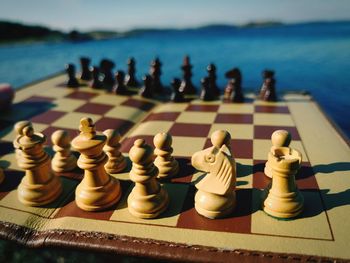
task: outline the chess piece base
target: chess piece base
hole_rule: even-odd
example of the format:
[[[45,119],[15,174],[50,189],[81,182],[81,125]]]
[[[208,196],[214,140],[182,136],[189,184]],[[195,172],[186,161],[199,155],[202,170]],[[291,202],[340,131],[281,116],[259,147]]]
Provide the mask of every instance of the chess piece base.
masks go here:
[[[263,203],[263,210],[268,214],[274,217],[279,218],[287,219],[289,218],[293,218],[297,216],[302,212],[304,203],[304,199],[299,190],[289,193],[281,195],[276,195],[267,188],[265,191],[265,196],[267,196]]]
[[[109,181],[105,185],[94,187],[90,187],[85,185],[84,180],[77,186],[75,194],[76,194],[76,199],[75,199],[77,206],[83,210],[88,211],[99,211],[104,210],[110,207],[115,204],[119,201],[122,194],[121,188],[120,186],[120,182],[111,177]]]
[[[158,217],[162,213],[167,209],[169,202],[169,198],[167,192],[161,187],[159,192],[155,194],[144,196],[135,195],[133,191],[130,194],[127,201],[128,205],[128,209],[131,214],[136,217],[146,219],[150,219]]]
[[[195,196],[195,208],[197,212],[201,215],[211,219],[220,218],[224,217],[230,214],[234,209],[236,205],[236,195],[234,191],[233,191],[226,195],[219,195],[198,190]]]
[[[18,187],[18,197],[19,201],[25,205],[30,206],[40,206],[45,205],[52,202],[57,199],[57,197],[61,194],[62,190],[60,179],[56,176],[52,176],[51,180],[43,184],[30,184],[27,179],[27,177],[24,177]]]

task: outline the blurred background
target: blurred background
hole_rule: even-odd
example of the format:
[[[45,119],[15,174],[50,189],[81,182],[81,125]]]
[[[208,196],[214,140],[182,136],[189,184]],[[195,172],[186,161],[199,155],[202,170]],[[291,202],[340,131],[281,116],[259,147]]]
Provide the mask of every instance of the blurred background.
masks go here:
[[[162,83],[169,84],[172,78],[181,76],[181,66],[184,55],[190,55],[193,66],[193,81],[198,89],[200,79],[206,75],[206,66],[210,63],[215,63],[218,70],[218,84],[223,90],[226,83],[223,73],[234,67],[239,67],[243,75],[243,89],[257,91],[262,83],[261,71],[267,68],[276,70],[277,92],[290,90],[309,91],[326,112],[341,128],[346,135],[350,136],[350,2],[346,0],[329,1],[325,0],[314,0],[282,1],[272,0],[232,1],[186,0],[171,1],[151,0],[147,1],[127,0],[112,1],[72,0],[47,1],[41,0],[1,0],[0,17],[0,82],[7,82],[18,88],[26,84],[62,70],[67,62],[78,65],[80,55],[91,57],[93,64],[98,64],[102,58],[112,59],[116,64],[115,70],[126,70],[126,59],[131,56],[135,58],[138,79],[148,72],[150,61],[157,56],[162,62]],[[1,262],[5,254],[10,260],[21,262],[32,253],[38,256],[35,262],[46,261],[46,255],[55,255],[52,262],[75,262],[83,259],[83,253],[72,251],[61,251],[20,249],[12,243],[0,241]],[[93,261],[106,259],[98,255],[89,254]],[[139,259],[123,258],[127,263]]]

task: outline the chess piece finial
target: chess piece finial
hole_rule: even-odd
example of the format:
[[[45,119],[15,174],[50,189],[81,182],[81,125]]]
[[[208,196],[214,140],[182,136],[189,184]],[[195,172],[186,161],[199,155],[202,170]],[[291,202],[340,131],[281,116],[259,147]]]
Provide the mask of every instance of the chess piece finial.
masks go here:
[[[47,137],[40,133],[34,133],[33,127],[29,125],[25,126],[23,122],[20,125],[16,125],[16,131],[18,127],[19,135],[15,140],[17,141],[13,144],[16,145],[21,153],[17,156],[18,166],[25,170],[25,175],[18,187],[18,198],[21,203],[30,206],[41,206],[52,202],[57,199],[62,191],[61,181],[51,173],[50,158],[47,153],[42,149]],[[23,126],[23,130],[19,128]]]
[[[173,148],[171,147],[172,143],[172,138],[170,134],[166,133],[157,133],[153,141],[156,148],[155,149],[156,158],[154,163],[158,169],[159,170],[158,177],[159,178],[163,179],[167,179],[173,177],[178,173],[179,169],[179,165],[176,159],[172,156],[171,155],[173,151]]]
[[[300,167],[302,159],[301,153],[296,150],[286,147],[275,147],[268,153],[268,160],[272,173],[272,183],[265,189],[264,194],[267,198],[263,201],[263,210],[270,215],[277,218],[293,218],[300,214],[303,208],[304,201],[303,197],[297,188],[295,181],[295,175],[298,171]]]
[[[227,147],[230,151],[231,153],[231,136],[229,132],[225,130],[215,130],[211,135],[211,141],[212,145],[217,147],[221,149],[222,145],[226,145]]]
[[[73,153],[72,153],[70,149],[71,147],[70,143],[71,139],[67,131],[63,130],[56,130],[51,136],[51,140],[53,144],[53,148],[56,153],[55,154],[51,162],[51,166],[53,171],[61,173],[64,172],[68,172],[74,170],[77,166],[77,160]]]
[[[136,183],[127,200],[129,212],[134,216],[140,218],[153,218],[158,217],[161,213],[165,211],[168,206],[169,202],[168,194],[157,181],[156,178],[158,174],[158,169],[153,163],[153,150],[150,146],[146,144],[144,139],[137,139],[134,144],[129,153],[129,157],[133,163],[132,168],[129,174],[131,180]]]
[[[289,145],[291,141],[291,134],[286,130],[277,130],[273,132],[271,136],[272,147],[270,148],[270,152],[272,152],[274,148],[279,147],[289,147]],[[267,161],[265,165],[264,172],[266,176],[272,178],[272,173],[269,161]]]
[[[120,151],[120,147],[121,147],[120,141],[121,137],[117,130],[109,129],[103,132],[104,136],[105,134],[107,138],[106,144],[103,149],[109,158],[107,163],[105,164],[105,168],[108,174],[115,174],[120,172],[124,170],[127,165],[126,159],[125,158]]]
[[[199,170],[207,173],[203,179],[195,185],[198,190],[195,196],[195,208],[198,213],[206,217],[214,219],[215,218],[225,217],[231,213],[235,207],[236,203],[235,184],[236,186],[236,165],[230,151],[224,143],[221,148],[213,146],[198,152],[193,155],[191,160],[192,166]]]
[[[80,134],[72,140],[72,146],[81,153],[81,154],[78,160],[78,166],[84,170],[84,177],[80,184],[76,187],[76,204],[82,209],[88,211],[98,211],[106,209],[117,203],[121,196],[121,191],[120,182],[106,173],[104,166],[108,159],[107,155],[103,152],[103,148],[106,142],[106,136],[101,134],[97,134],[93,122],[91,118],[81,118],[79,128]]]
[[[68,80],[66,84],[68,88],[69,87],[74,88],[79,87],[79,83],[75,76],[76,72],[74,64],[67,64],[66,67],[66,72],[68,76]]]

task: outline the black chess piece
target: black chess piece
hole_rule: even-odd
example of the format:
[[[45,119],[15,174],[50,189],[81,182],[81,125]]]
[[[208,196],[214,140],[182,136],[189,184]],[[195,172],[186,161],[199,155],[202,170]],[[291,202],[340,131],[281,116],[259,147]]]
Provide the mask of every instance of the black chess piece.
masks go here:
[[[184,93],[180,90],[181,81],[177,78],[174,78],[171,83],[173,90],[173,92],[171,96],[171,101],[176,102],[183,102],[185,101],[184,97]]]
[[[90,87],[94,89],[102,89],[103,87],[103,85],[100,79],[100,72],[99,67],[95,66],[93,66],[92,71],[92,81],[90,83]]]
[[[68,80],[66,84],[67,88],[68,87],[74,88],[79,87],[79,83],[75,75],[76,73],[75,66],[72,64],[67,64],[66,67],[66,72],[68,75]]]
[[[183,62],[183,66],[182,64],[181,68],[183,72],[183,79],[181,83],[180,90],[182,92],[185,94],[195,94],[197,93],[196,89],[191,80],[192,76],[192,65],[190,64],[190,60],[189,56],[185,56]]]
[[[125,75],[123,71],[117,71],[115,75],[115,84],[113,88],[113,92],[114,90],[115,94],[122,95],[127,95],[128,93],[127,87],[126,87],[124,83],[124,79]]]
[[[90,81],[92,78],[92,71],[90,67],[90,58],[86,57],[81,57],[80,60],[81,70],[81,74],[80,78],[81,80]]]
[[[274,71],[270,70],[264,70],[262,73],[263,79],[263,83],[260,92],[259,97],[261,100],[268,101],[276,101],[277,99],[275,87],[275,83],[276,83],[274,76]]]
[[[225,73],[225,77],[229,79],[227,86],[226,86],[224,95],[225,99],[229,99],[233,102],[243,102],[244,100],[244,96],[242,92],[242,75],[239,69],[235,68]]]
[[[201,89],[200,99],[202,99],[204,101],[211,101],[216,99],[216,97],[210,85],[209,81],[209,77],[206,77],[201,79],[202,91]]]
[[[215,96],[219,96],[220,95],[220,91],[216,83],[217,78],[216,73],[216,66],[212,63],[207,66],[208,77],[209,79],[209,85],[213,92]]]
[[[103,59],[100,63],[100,71],[102,74],[102,78],[103,88],[107,90],[107,91],[111,91],[114,85],[115,81],[112,71],[112,70],[115,66],[114,62],[111,62],[113,61],[107,59]]]
[[[133,57],[129,58],[127,62],[128,68],[128,72],[126,76],[125,77],[125,85],[129,87],[138,87],[139,85],[139,84],[135,76],[136,71],[135,66],[136,62],[135,61]]]
[[[140,90],[139,95],[146,98],[152,98],[154,94],[154,92],[152,82],[152,78],[151,76],[147,74],[142,78],[144,83],[144,84]]]
[[[151,62],[150,75],[152,79],[152,84],[154,92],[159,94],[163,92],[163,86],[160,79],[161,73],[162,73],[161,70],[162,63],[160,62],[159,58],[157,58]]]

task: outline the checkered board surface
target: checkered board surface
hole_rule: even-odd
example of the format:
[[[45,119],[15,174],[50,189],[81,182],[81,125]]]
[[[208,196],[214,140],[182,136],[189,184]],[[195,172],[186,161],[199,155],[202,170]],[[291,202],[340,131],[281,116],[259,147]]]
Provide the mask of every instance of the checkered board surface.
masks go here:
[[[203,246],[229,250],[242,250],[288,254],[310,255],[335,258],[350,258],[350,251],[346,249],[350,241],[350,224],[348,218],[350,214],[350,172],[350,150],[309,96],[288,93],[278,102],[268,103],[255,100],[253,95],[248,95],[247,102],[240,104],[226,103],[221,101],[203,102],[199,100],[183,103],[163,103],[153,100],[146,100],[137,96],[123,97],[84,87],[77,89],[69,89],[62,86],[64,76],[59,76],[19,90],[11,112],[0,113],[0,166],[4,168],[5,180],[0,186],[0,220],[39,231],[58,229],[96,232],[198,246]],[[180,175],[162,184],[169,194],[171,202],[168,210],[159,219],[143,220],[134,218],[127,212],[126,199],[133,186],[128,177],[128,169],[122,173],[113,175],[121,181],[123,197],[117,205],[103,212],[84,212],[77,207],[74,201],[74,190],[82,176],[82,170],[60,175],[65,189],[58,201],[44,208],[25,207],[17,201],[16,188],[24,174],[16,164],[12,146],[13,134],[12,127],[16,121],[25,119],[33,122],[35,130],[48,136],[47,150],[52,153],[49,137],[56,129],[66,129],[74,138],[78,133],[79,119],[86,116],[92,117],[99,132],[109,128],[118,129],[123,136],[121,149],[125,157],[136,139],[143,138],[153,146],[153,136],[159,132],[169,132],[173,138],[173,154],[180,164]],[[232,135],[231,145],[237,165],[237,206],[233,214],[224,219],[211,220],[198,215],[194,208],[195,183],[203,177],[203,173],[195,171],[190,162],[193,153],[210,146],[210,134],[217,129],[227,129]],[[291,132],[293,140],[290,146],[301,151],[303,158],[302,167],[296,178],[297,184],[305,199],[304,212],[295,220],[283,221],[268,217],[261,209],[261,190],[271,181],[263,173],[264,167],[271,144],[271,133],[277,129],[285,129]]]

